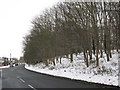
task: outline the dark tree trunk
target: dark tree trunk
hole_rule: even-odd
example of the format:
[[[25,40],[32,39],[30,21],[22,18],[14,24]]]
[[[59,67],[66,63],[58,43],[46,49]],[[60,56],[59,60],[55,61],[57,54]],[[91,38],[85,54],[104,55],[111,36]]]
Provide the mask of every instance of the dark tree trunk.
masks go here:
[[[92,60],[92,51],[90,50],[89,52],[90,60]]]
[[[70,60],[72,64],[73,61],[73,54],[70,54]]]
[[[99,50],[97,48],[96,53],[96,63],[97,61],[96,66],[99,66],[99,60],[98,56]]]
[[[100,54],[101,52],[100,56],[102,59],[103,55],[103,51],[101,50],[100,50]]]
[[[104,49],[105,53],[107,53],[106,50],[106,35],[104,35]]]
[[[60,64],[62,64],[61,60],[61,56],[60,59]]]
[[[55,60],[53,58],[53,64],[55,67],[56,63],[55,65]]]
[[[112,55],[110,50],[110,54],[109,52],[110,56],[111,59],[112,57]]]
[[[86,64],[87,67],[89,67],[88,59],[88,55],[86,51],[84,51],[84,60]]]
[[[95,56],[95,43],[93,39],[93,53]]]
[[[108,52],[106,55],[107,57],[107,61],[110,61]]]

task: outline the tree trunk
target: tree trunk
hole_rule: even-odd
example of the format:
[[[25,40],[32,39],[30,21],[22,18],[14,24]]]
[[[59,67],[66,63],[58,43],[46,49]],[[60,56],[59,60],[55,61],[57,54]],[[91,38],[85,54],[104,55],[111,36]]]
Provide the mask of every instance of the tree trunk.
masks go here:
[[[72,64],[73,61],[73,54],[70,54],[70,60]]]
[[[110,58],[112,58],[112,55],[110,50],[109,55],[110,53]]]
[[[57,56],[56,59],[57,64],[59,61]]]
[[[99,43],[98,38],[97,36],[96,47],[96,62],[97,60],[96,66],[99,66],[99,57],[98,59],[99,51]]]
[[[93,38],[93,53],[95,56],[95,43]]]
[[[55,62],[55,61],[56,60],[52,59],[54,67],[56,65]]]
[[[87,67],[89,67],[88,58],[88,54],[86,52],[86,63]]]
[[[61,56],[60,59],[60,64],[62,64],[61,60]]]
[[[100,54],[101,52],[100,56],[102,59],[103,55],[103,51],[101,50],[100,50]]]
[[[88,55],[86,51],[84,51],[84,60],[86,64],[87,67],[89,67],[88,60]]]
[[[92,52],[93,51],[89,50],[89,55],[91,61],[92,59]]]
[[[99,60],[98,56],[99,50],[97,46],[96,55],[96,66],[99,66]]]
[[[108,52],[106,55],[107,57],[107,61],[110,61]]]
[[[105,53],[107,53],[106,50],[106,35],[104,35],[104,49]]]

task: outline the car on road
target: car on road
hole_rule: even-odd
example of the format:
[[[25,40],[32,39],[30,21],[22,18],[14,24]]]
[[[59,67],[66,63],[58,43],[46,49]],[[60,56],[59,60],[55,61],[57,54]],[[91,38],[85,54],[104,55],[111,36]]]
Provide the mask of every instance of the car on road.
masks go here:
[[[15,63],[15,66],[18,66],[18,63]]]

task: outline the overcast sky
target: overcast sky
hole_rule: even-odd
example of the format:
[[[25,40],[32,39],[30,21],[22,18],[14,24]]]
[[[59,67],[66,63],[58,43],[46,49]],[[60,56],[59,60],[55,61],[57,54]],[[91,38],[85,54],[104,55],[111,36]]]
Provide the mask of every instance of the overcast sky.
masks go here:
[[[45,10],[45,8],[48,8],[55,4],[55,3],[59,1],[60,0],[0,0],[0,57],[1,57],[5,56],[9,58],[11,52],[12,57],[17,57],[18,59],[21,55],[22,57],[22,50],[23,46],[22,45],[23,38],[29,31],[31,26],[31,20],[37,15],[41,13],[42,13],[43,10]]]

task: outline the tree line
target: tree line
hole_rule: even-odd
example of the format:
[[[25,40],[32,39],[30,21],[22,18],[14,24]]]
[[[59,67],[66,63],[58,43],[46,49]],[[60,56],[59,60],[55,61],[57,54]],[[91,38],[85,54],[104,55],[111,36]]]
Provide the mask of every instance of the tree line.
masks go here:
[[[40,15],[35,17],[32,21],[32,27],[29,34],[24,37],[23,46],[24,44],[23,52],[24,50],[24,57],[25,61],[29,64],[35,64],[40,62],[44,62],[47,66],[50,62],[51,63],[55,65],[57,60],[61,63],[61,59],[64,55],[65,56],[69,58],[71,63],[73,62],[73,54],[79,55],[78,54],[82,52],[83,52],[85,64],[88,68],[92,59],[93,55],[96,57],[95,64],[96,62],[96,66],[99,66],[99,57],[103,57],[103,53],[105,53],[108,61],[112,58],[111,50],[114,50],[119,51],[120,47],[120,12],[118,6],[119,8],[119,2],[61,2],[49,9],[47,9]]]

